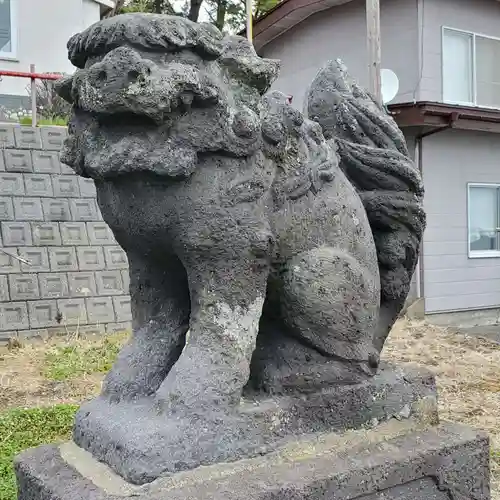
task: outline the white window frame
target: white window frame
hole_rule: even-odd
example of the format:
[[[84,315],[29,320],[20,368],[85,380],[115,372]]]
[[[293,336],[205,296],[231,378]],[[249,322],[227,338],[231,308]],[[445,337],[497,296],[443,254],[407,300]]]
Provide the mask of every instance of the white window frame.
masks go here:
[[[467,184],[467,242],[468,258],[472,259],[479,258],[500,258],[500,250],[478,250],[472,251],[470,247],[470,231],[471,227],[470,220],[470,209],[471,205],[470,196],[470,192],[471,188],[478,187],[491,188],[495,188],[500,190],[500,183],[475,183],[471,182]],[[500,201],[500,194],[498,201]]]
[[[493,40],[500,41],[500,37],[497,37],[475,32],[459,29],[447,26],[442,26],[441,33],[441,93],[444,103],[450,104],[463,105],[473,107],[478,107],[488,109],[500,109],[500,106],[490,106],[477,104],[477,86],[476,82],[477,78],[476,57],[476,37],[484,38]],[[446,31],[453,31],[462,34],[471,36],[472,40],[472,57],[471,55],[472,63],[472,88],[473,102],[450,101],[445,99],[444,90],[444,39]]]
[[[0,60],[17,60],[18,42],[18,21],[17,0],[10,0],[10,9],[11,17],[10,21],[11,33],[11,52],[5,52],[0,50]]]

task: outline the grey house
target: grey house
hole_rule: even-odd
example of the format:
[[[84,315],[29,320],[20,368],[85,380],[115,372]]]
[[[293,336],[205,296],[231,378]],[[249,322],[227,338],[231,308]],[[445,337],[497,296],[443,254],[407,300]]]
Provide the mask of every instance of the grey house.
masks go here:
[[[425,204],[428,217],[428,225],[415,278],[414,291],[426,313],[436,321],[446,321],[450,318],[486,322],[497,322],[500,311],[500,139],[500,2],[496,0],[381,0],[382,67],[393,70],[399,77],[399,92],[389,107],[406,136],[415,160],[422,172],[426,188]],[[368,74],[366,42],[365,0],[285,0],[254,24],[254,42],[259,55],[282,60],[282,71],[275,88],[293,96],[293,104],[301,109],[305,90],[318,69],[326,60],[341,58],[361,84],[366,84]]]

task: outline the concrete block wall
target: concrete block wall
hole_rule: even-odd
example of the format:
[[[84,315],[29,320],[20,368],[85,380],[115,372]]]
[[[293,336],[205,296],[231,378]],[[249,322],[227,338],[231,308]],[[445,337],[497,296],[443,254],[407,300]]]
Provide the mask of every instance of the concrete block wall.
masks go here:
[[[60,162],[59,152],[67,132],[64,127],[30,127],[0,123],[0,344],[13,337],[44,337],[54,334],[79,331],[83,333],[104,333],[130,328],[131,315],[130,310],[128,264],[126,255],[116,242],[110,229],[102,219],[97,203],[94,181],[76,176],[70,168]]]

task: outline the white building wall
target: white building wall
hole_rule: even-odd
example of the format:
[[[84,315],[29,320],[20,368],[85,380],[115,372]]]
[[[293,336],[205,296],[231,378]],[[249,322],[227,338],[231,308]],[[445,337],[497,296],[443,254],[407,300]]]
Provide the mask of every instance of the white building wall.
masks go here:
[[[35,64],[37,72],[73,72],[74,68],[68,60],[66,44],[69,38],[100,19],[100,5],[93,0],[14,0],[16,4],[17,44],[17,54],[14,60],[0,58],[0,69],[5,70],[30,72],[30,64]],[[27,95],[27,89],[30,80],[18,78],[4,77],[0,83],[0,94],[15,95]]]

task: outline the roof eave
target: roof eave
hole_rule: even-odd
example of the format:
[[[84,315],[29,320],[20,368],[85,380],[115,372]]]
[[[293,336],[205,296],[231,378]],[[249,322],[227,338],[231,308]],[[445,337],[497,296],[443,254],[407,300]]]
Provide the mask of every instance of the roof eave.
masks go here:
[[[276,38],[317,12],[348,3],[353,0],[283,0],[259,18],[254,21],[253,28],[253,41],[256,51]],[[246,29],[238,33],[243,36],[246,34]]]
[[[496,109],[456,105],[436,102],[424,101],[412,102],[389,105],[388,108],[399,127],[404,128],[410,127],[431,128],[451,128],[463,130],[478,131],[500,133],[500,109]]]

